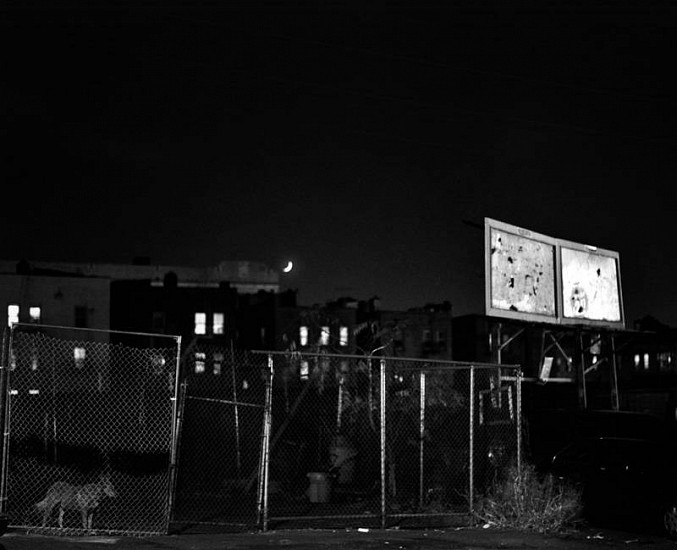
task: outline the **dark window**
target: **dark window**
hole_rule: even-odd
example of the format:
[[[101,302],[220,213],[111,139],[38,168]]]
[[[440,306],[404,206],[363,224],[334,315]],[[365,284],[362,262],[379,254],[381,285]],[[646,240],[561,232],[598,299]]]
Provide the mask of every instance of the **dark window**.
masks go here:
[[[164,332],[165,326],[165,313],[161,311],[154,311],[152,319],[152,330],[156,332],[160,332],[160,333]]]
[[[82,328],[87,328],[88,318],[88,311],[86,306],[75,306],[75,327]]]

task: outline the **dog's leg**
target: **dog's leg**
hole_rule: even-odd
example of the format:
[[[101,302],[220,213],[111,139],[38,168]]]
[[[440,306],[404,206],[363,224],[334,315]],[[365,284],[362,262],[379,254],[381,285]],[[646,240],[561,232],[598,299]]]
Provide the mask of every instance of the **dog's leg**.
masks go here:
[[[59,527],[62,528],[63,528],[63,520],[65,511],[63,507],[64,506],[60,506],[59,513]]]
[[[42,526],[45,527],[48,519],[51,514],[51,509],[50,507],[46,507],[43,513]]]

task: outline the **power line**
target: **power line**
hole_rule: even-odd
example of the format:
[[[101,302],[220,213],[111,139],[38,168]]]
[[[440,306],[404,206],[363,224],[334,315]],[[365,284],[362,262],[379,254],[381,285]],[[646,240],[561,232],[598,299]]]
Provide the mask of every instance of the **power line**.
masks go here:
[[[278,34],[270,34],[269,37],[277,39],[336,48],[377,57],[385,58],[396,61],[403,61],[436,68],[440,68],[453,71],[516,80],[526,83],[542,85],[602,95],[614,95],[620,98],[647,101],[671,101],[671,96],[642,96],[609,89],[604,89],[585,86],[574,85],[566,83],[542,79],[498,71],[468,67],[464,67],[417,57],[391,53],[349,45],[333,43],[315,39],[295,37]]]
[[[576,133],[581,133],[589,135],[606,136],[627,140],[639,141],[651,143],[669,143],[675,140],[671,138],[659,137],[649,137],[611,132],[576,125],[541,121],[527,118],[501,114],[496,112],[478,109],[473,109],[452,105],[443,108],[478,116],[487,116],[500,119],[505,123],[516,122],[537,126],[556,129]],[[374,92],[347,88],[309,81],[302,81],[288,78],[268,76],[263,76],[262,79],[284,83],[291,83],[308,87],[321,88],[327,88],[344,94],[379,100],[384,100],[415,105],[440,110],[439,106],[414,99]],[[449,121],[454,120],[445,115],[438,115],[439,119]]]

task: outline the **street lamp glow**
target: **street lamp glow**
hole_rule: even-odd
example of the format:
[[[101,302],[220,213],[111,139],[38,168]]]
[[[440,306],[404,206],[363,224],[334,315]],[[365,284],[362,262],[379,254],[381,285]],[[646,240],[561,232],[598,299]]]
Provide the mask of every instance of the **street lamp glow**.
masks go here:
[[[283,268],[283,272],[286,273],[288,273],[292,271],[293,267],[293,263],[290,259],[287,264],[286,267]]]

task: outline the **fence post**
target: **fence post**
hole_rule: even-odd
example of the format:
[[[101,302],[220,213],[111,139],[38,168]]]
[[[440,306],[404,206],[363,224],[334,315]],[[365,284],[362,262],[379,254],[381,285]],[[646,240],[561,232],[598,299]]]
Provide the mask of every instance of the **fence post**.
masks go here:
[[[169,534],[171,520],[174,510],[177,472],[178,444],[182,418],[180,398],[181,394],[180,381],[181,349],[181,336],[175,336],[177,348],[174,387],[174,391],[172,411],[172,426],[170,448],[169,481],[168,486],[168,499],[166,517],[166,524],[165,531]],[[185,397],[185,389],[183,393]]]
[[[419,427],[419,505],[420,509],[423,509],[424,501],[424,450],[425,428],[425,414],[426,392],[426,374],[424,370],[420,370],[420,400],[419,404],[420,408],[420,414],[419,418],[420,422]]]
[[[176,418],[174,423],[176,432],[175,443],[172,444],[170,467],[169,492],[168,505],[167,526],[166,530],[168,534],[172,521],[175,516],[177,479],[180,456],[180,440],[183,430],[183,422],[187,389],[187,382],[183,381],[180,385],[179,401],[177,409]],[[179,386],[177,379],[176,385]]]
[[[381,466],[381,529],[385,529],[386,523],[386,483],[388,478],[386,472],[386,382],[386,359],[380,358],[380,369],[379,374],[380,386],[380,440],[381,454],[380,458]]]
[[[272,415],[272,390],[274,371],[273,355],[268,353],[267,360],[267,369],[265,381],[265,399],[259,471],[257,524],[259,523],[263,531],[267,531],[268,525],[268,484],[270,453],[270,446]]]
[[[0,360],[0,427],[2,434],[0,464],[0,535],[4,533],[8,525],[7,506],[7,488],[9,449],[10,426],[10,351],[13,331],[14,327],[4,329],[3,333],[1,357]],[[8,338],[8,331],[10,334]]]
[[[522,466],[522,394],[521,390],[522,382],[522,371],[520,367],[516,373],[516,399],[517,403],[516,405],[517,415],[516,419],[517,429],[517,474],[521,480]]]
[[[237,378],[235,370],[235,361],[233,341],[230,341],[231,372],[233,401],[234,403],[235,429],[236,453],[236,469],[238,480],[241,476],[241,444],[240,427],[237,388]]]
[[[474,511],[474,430],[474,398],[475,394],[474,387],[475,368],[472,364],[470,367],[469,392],[469,511],[472,515]]]

